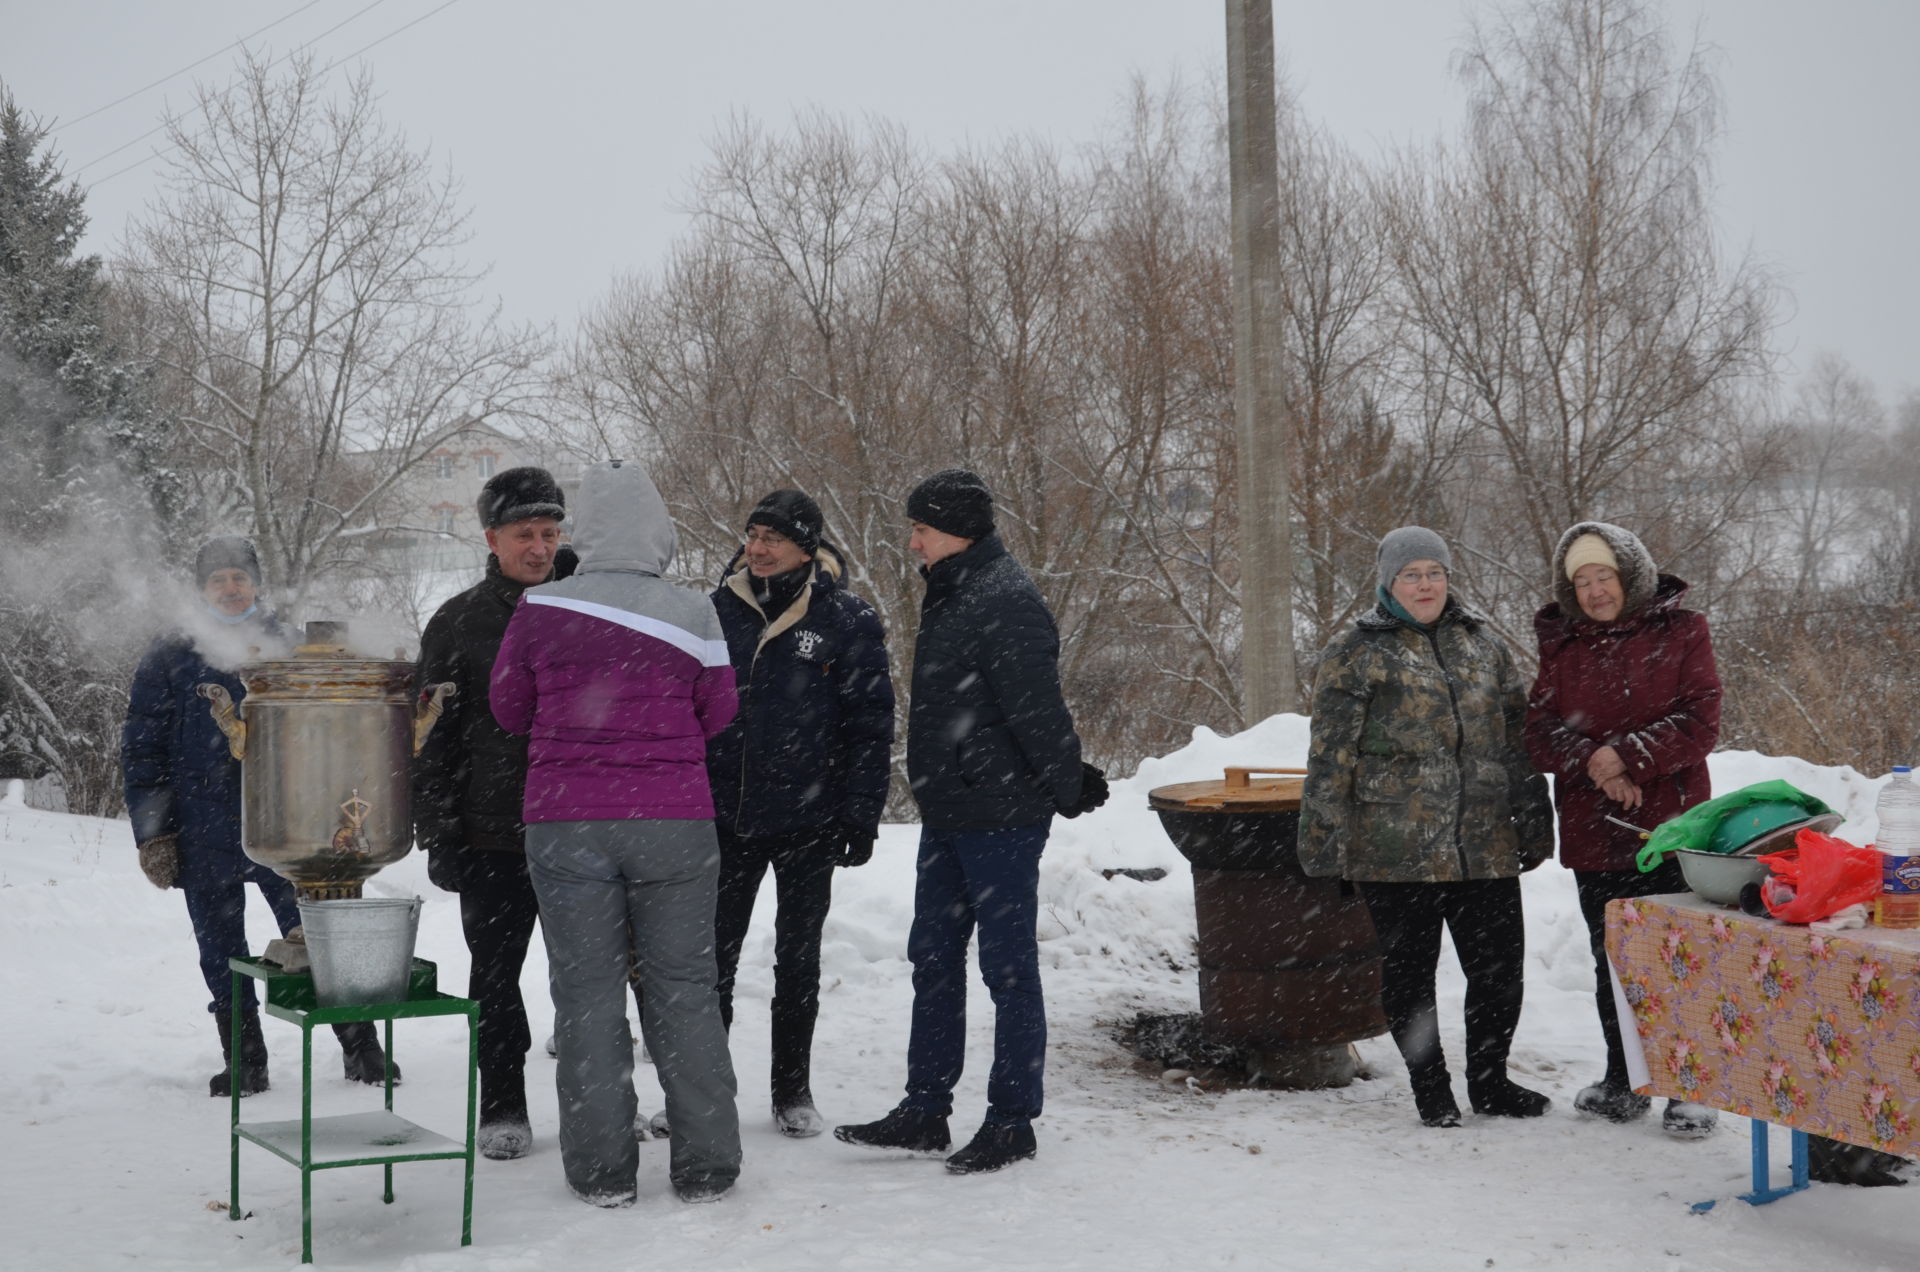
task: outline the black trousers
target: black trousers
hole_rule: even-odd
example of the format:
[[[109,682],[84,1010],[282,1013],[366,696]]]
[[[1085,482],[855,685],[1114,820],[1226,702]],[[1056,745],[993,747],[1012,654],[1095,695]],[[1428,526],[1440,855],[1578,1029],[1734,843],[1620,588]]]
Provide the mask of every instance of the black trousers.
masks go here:
[[[1435,999],[1435,977],[1443,924],[1450,935],[1466,978],[1465,1012],[1468,1086],[1502,1077],[1522,1007],[1525,942],[1519,882],[1517,878],[1431,883],[1360,883],[1383,953],[1382,1005],[1416,1091],[1446,1086],[1450,1080],[1439,1034]]]
[[[470,849],[463,860],[460,897],[462,928],[471,959],[468,996],[480,1002],[478,1037],[479,1063],[483,1094],[520,1086],[532,1039],[519,980],[539,910],[524,854]]]
[[[1643,873],[1636,870],[1574,872],[1579,905],[1588,930],[1596,971],[1596,1006],[1606,1048],[1605,1085],[1624,1088],[1629,1080],[1605,948],[1605,905],[1612,900],[1688,891],[1676,859],[1669,857],[1654,871]]]
[[[758,892],[769,867],[773,872],[776,888],[774,993],[771,1008],[771,1091],[774,1106],[785,1107],[810,1099],[810,1051],[818,1010],[822,930],[831,903],[831,886],[840,840],[833,827],[784,836],[740,837],[720,827],[721,867],[715,925],[719,999],[723,1020],[730,1029],[737,969]]]

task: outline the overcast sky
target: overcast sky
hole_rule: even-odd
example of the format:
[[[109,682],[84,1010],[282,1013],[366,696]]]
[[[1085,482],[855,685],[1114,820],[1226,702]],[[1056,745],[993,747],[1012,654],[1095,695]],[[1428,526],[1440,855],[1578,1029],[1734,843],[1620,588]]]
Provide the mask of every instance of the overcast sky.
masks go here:
[[[1109,128],[1133,73],[1203,82],[1219,76],[1225,50],[1222,0],[568,0],[172,0],[0,0],[0,77],[25,110],[63,127],[55,139],[67,171],[89,185],[90,249],[110,253],[131,214],[153,195],[163,163],[149,159],[159,135],[108,156],[185,103],[193,77],[225,78],[233,52],[85,119],[80,118],[285,16],[251,43],[278,54],[310,41],[322,64],[365,49],[389,119],[454,166],[474,210],[472,255],[494,267],[490,282],[511,317],[569,325],[618,272],[655,266],[685,222],[674,203],[716,123],[736,109],[779,124],[803,106],[890,117],[933,148],[1033,131],[1069,148]],[[1796,368],[1833,349],[1870,376],[1887,398],[1920,386],[1920,253],[1914,231],[1920,176],[1920,2],[1907,0],[1670,0],[1677,39],[1699,35],[1720,49],[1729,131],[1722,151],[1720,213],[1733,250],[1751,248],[1780,272],[1795,297],[1782,342]],[[1273,0],[1285,71],[1309,113],[1362,151],[1431,135],[1457,118],[1461,98],[1448,65],[1473,4],[1454,0]]]

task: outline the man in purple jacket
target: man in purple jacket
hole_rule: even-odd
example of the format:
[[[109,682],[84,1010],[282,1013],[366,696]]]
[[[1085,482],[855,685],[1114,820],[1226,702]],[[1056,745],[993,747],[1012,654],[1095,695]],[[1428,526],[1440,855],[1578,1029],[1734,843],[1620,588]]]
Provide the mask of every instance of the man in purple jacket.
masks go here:
[[[589,468],[574,506],[578,571],[571,579],[528,589],[509,624],[491,675],[492,714],[508,733],[531,734],[524,810],[527,856],[548,950],[558,1049],[559,1137],[567,1182],[577,1196],[599,1206],[624,1206],[635,1200],[638,1157],[634,1136],[633,1052],[624,1027],[629,935],[642,972],[644,1037],[655,1059],[672,1127],[670,1181],[685,1202],[717,1200],[737,1179],[741,1159],[734,1075],[716,991],[714,927],[719,861],[705,746],[736,714],[734,675],[716,613],[706,595],[660,578],[676,548],[676,534],[659,493],[639,465],[615,460]]]

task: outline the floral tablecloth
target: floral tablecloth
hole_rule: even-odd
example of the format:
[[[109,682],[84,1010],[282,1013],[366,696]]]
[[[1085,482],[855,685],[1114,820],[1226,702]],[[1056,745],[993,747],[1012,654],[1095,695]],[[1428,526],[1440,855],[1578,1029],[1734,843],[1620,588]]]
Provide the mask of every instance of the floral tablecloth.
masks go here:
[[[1652,1094],[1690,1100],[1772,1123],[1904,1155],[1920,1155],[1920,932],[1866,928],[1831,934],[1752,917],[1707,903],[1690,894],[1614,901],[1606,909],[1606,945],[1618,990],[1636,1023],[1643,1063],[1631,1066]]]

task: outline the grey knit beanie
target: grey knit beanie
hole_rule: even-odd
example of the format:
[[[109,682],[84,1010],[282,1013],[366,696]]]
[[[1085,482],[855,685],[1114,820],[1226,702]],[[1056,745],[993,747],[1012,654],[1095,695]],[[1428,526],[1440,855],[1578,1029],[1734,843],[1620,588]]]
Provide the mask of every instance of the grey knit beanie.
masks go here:
[[[195,585],[203,586],[212,574],[222,569],[236,568],[245,572],[256,588],[260,587],[263,581],[255,547],[250,540],[239,536],[221,536],[209,540],[199,548],[195,562]]]
[[[1417,560],[1433,560],[1452,573],[1451,554],[1445,542],[1437,533],[1421,526],[1405,526],[1390,531],[1380,541],[1376,556],[1378,579],[1381,586],[1390,590],[1395,576],[1410,563]]]

